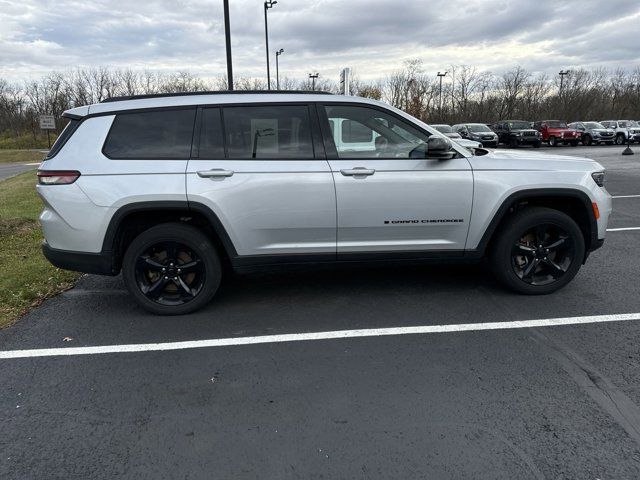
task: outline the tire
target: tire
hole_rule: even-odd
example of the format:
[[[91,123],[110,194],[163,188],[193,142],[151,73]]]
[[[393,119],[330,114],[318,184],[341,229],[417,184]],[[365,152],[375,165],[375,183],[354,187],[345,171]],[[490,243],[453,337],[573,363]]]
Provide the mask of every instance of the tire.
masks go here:
[[[562,212],[553,209],[541,207],[530,207],[518,212],[495,234],[493,246],[490,252],[490,262],[496,279],[505,287],[520,294],[535,295],[553,293],[568,284],[575,276],[583,263],[585,252],[585,244],[582,232],[574,220]]]
[[[219,257],[213,244],[207,236],[195,227],[179,223],[165,223],[150,228],[139,235],[132,241],[125,253],[122,267],[123,277],[126,287],[140,306],[152,313],[159,315],[180,315],[193,312],[203,307],[210,302],[219,287],[222,275],[222,269]]]
[[[585,135],[583,138],[583,144],[586,146],[591,146],[593,142],[592,137],[589,135]]]
[[[541,141],[536,141],[533,145],[534,148],[540,148],[541,146]]]
[[[557,147],[558,145],[557,140],[554,136],[550,136],[548,141],[549,145],[549,146],[553,147]]]
[[[518,147],[518,143],[517,139],[512,137],[513,138],[510,138],[508,143],[508,147],[514,149]]]
[[[579,143],[578,141],[572,141],[571,143],[570,141],[570,145],[573,147],[577,147]]]
[[[624,144],[626,141],[624,134],[619,134],[616,136],[615,143],[618,145],[624,145]]]

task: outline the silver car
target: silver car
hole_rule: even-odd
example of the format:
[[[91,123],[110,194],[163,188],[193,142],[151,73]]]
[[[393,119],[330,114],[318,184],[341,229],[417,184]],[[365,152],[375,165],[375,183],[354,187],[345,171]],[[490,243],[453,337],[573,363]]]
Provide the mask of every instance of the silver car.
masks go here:
[[[479,123],[465,123],[463,124],[457,124],[451,127],[465,139],[480,142],[485,147],[498,147],[498,135],[485,124]]]
[[[569,128],[576,130],[582,134],[581,140],[584,145],[589,146],[593,144],[599,145],[600,144],[613,144],[615,141],[615,132],[613,129],[607,128],[599,122],[589,121],[585,122],[575,122],[568,124]]]
[[[69,122],[38,171],[38,192],[45,204],[40,220],[46,240],[42,252],[57,267],[90,273],[121,276],[132,296],[142,307],[156,314],[185,314],[205,306],[214,296],[228,266],[237,271],[294,264],[343,263],[378,261],[477,261],[487,256],[497,278],[508,288],[524,294],[548,294],[568,284],[592,251],[603,245],[612,201],[604,186],[604,167],[589,159],[481,149],[474,154],[407,113],[372,99],[325,94],[204,92],[200,94],[133,96],[75,108],[64,113]]]
[[[608,120],[599,122],[607,128],[613,129],[615,132],[615,141],[618,146],[628,142],[636,142],[640,143],[640,125],[636,122],[632,120]]]

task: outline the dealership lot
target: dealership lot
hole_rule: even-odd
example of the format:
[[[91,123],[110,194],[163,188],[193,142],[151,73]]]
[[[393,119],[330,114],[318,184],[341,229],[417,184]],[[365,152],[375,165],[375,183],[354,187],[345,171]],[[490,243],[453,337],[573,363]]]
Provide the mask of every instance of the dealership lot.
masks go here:
[[[45,303],[12,327],[0,332],[0,353],[18,350],[142,344],[150,351],[62,356],[0,358],[0,421],[0,478],[112,478],[119,475],[144,478],[570,478],[631,479],[640,477],[640,305],[638,276],[640,261],[640,148],[634,156],[620,157],[621,147],[563,147],[539,152],[587,156],[603,163],[608,169],[607,187],[615,199],[606,245],[594,253],[576,279],[557,295],[524,298],[504,291],[488,276],[484,265],[339,269],[246,275],[229,279],[209,308],[187,317],[152,317],[135,306],[119,278],[83,277],[76,288]],[[460,324],[478,324],[461,332],[385,335],[373,332],[367,337],[239,345],[248,337],[364,329],[447,326]],[[631,313],[634,320],[548,327],[481,331],[487,323],[560,318]],[[148,344],[209,340],[229,338],[232,345],[162,351]]]

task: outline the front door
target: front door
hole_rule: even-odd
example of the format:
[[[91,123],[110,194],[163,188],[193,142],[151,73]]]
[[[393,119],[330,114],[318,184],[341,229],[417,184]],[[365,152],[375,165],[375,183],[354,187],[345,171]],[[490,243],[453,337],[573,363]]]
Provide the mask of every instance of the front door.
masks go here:
[[[429,251],[464,251],[472,207],[473,179],[469,161],[461,155],[449,160],[416,158],[416,147],[427,142],[429,134],[395,113],[378,107],[349,104],[326,104],[319,112],[325,135],[325,145],[336,187],[338,225],[337,244],[338,254],[370,252],[414,252],[419,255]]]

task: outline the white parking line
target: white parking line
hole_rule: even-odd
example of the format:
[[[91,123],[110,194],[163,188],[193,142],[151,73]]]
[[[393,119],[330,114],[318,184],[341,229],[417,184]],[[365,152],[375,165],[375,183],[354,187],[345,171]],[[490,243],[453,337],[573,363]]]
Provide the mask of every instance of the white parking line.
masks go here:
[[[177,350],[275,343],[369,337],[461,332],[547,327],[640,320],[640,313],[570,317],[561,318],[482,323],[417,326],[318,332],[215,339],[175,342],[142,344],[132,344],[63,348],[0,351],[0,359],[9,359],[103,354],[112,353],[129,353]]]
[[[640,230],[640,227],[626,227],[624,228],[615,228],[605,230],[608,232],[630,231]]]
[[[622,195],[618,196],[612,196],[613,199],[632,198],[640,198],[640,195]]]

